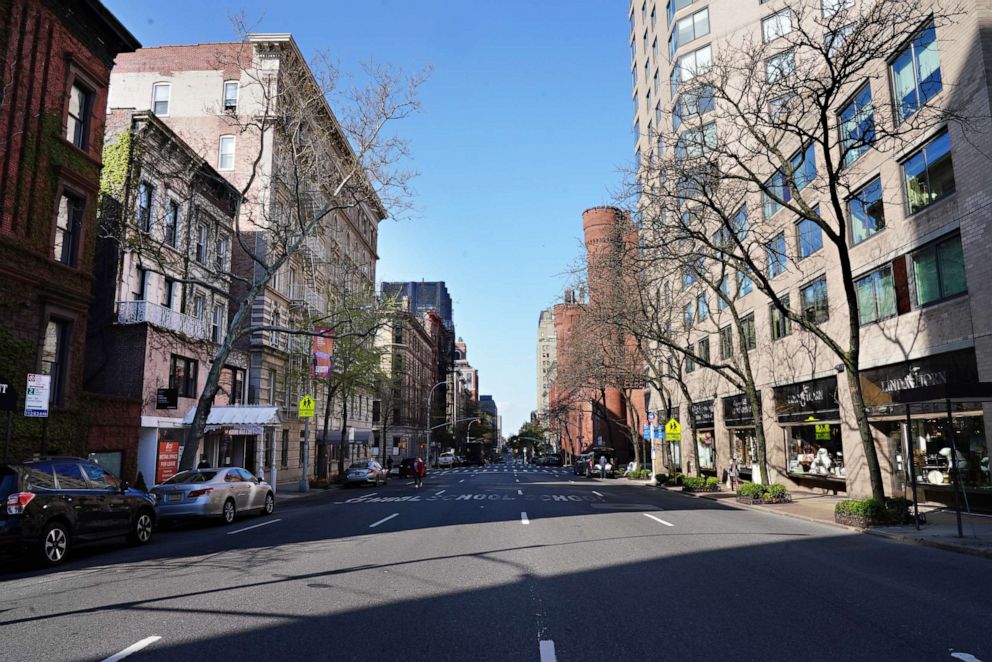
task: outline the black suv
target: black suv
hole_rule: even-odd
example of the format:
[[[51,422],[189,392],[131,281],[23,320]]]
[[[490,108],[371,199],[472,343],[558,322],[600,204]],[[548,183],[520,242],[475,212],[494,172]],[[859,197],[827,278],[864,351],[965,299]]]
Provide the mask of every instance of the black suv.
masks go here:
[[[130,544],[144,544],[150,541],[156,520],[155,501],[149,494],[133,489],[94,462],[73,457],[48,457],[16,464],[0,465],[0,551],[34,551],[42,563],[53,566],[63,562],[75,544],[125,535]]]

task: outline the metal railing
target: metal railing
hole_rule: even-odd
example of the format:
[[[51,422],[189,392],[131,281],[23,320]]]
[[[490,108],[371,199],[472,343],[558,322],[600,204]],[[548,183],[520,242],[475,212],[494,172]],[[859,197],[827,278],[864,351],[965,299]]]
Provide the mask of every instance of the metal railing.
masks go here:
[[[326,302],[320,294],[308,286],[303,284],[295,284],[290,287],[290,300],[295,305],[302,305],[314,311],[322,314],[326,312]]]
[[[148,323],[198,339],[209,339],[208,325],[204,321],[164,306],[146,301],[118,301],[117,306],[117,323],[122,325],[131,324]]]

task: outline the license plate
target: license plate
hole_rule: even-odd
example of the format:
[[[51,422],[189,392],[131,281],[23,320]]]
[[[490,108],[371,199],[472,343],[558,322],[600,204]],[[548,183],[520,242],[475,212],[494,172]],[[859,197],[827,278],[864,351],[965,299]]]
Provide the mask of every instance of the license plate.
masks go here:
[[[182,500],[183,496],[181,493],[171,493],[167,495],[167,502],[178,502]]]

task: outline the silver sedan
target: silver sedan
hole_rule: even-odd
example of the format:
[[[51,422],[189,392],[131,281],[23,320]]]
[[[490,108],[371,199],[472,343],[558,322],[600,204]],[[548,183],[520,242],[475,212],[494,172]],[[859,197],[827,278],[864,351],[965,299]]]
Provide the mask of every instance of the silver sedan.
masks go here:
[[[159,520],[204,517],[219,518],[226,524],[233,522],[239,513],[255,511],[267,516],[273,512],[275,503],[273,490],[269,484],[242,468],[226,467],[222,468],[202,468],[180,472],[163,483],[155,486],[150,491],[156,500],[156,508]]]

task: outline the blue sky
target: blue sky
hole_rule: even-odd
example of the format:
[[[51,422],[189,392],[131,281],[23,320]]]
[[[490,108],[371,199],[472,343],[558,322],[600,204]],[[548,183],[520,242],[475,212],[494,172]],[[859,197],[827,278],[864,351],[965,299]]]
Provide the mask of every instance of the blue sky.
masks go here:
[[[492,394],[500,407],[505,435],[515,432],[535,407],[535,347],[538,312],[559,300],[567,272],[580,254],[582,210],[609,202],[620,181],[619,168],[632,159],[633,145],[627,3],[610,0],[287,0],[277,2],[209,0],[160,2],[104,0],[105,4],[145,46],[231,40],[234,36],[228,15],[243,11],[259,32],[291,32],[305,55],[320,50],[334,58],[346,75],[371,59],[413,71],[432,66],[432,75],[421,91],[424,112],[396,127],[411,142],[416,180],[416,219],[380,225],[378,280],[445,280],[452,297],[457,334],[467,341],[470,362],[479,369],[481,393]]]

